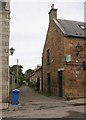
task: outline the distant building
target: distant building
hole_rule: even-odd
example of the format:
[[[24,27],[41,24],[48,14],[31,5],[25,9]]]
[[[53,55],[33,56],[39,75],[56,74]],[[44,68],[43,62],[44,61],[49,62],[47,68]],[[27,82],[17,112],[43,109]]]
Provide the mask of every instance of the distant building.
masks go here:
[[[29,83],[33,83],[33,85],[36,81],[35,72],[34,72],[30,75],[29,79]]]
[[[85,92],[86,84],[86,79],[85,73],[86,75],[86,69],[82,69],[86,66],[85,62],[86,50],[85,52],[86,42],[86,27],[84,22],[73,21],[71,20],[66,20],[58,19],[57,14],[57,9],[54,8],[54,6],[53,4],[49,13],[49,22],[48,31],[46,36],[46,40],[44,46],[42,57],[42,61],[43,77],[43,91],[53,94],[57,96],[64,97],[71,97],[75,98],[78,97],[82,97],[86,96]]]
[[[34,83],[32,84],[37,83],[38,88],[41,92],[42,90],[42,66],[37,66],[37,68],[35,69],[33,74],[31,75],[30,76],[30,82]]]
[[[9,33],[10,33],[10,0],[0,0],[0,105],[2,104],[2,108],[1,108],[1,106],[0,107],[1,110],[3,107],[7,108],[8,107],[8,100],[9,100],[9,76],[8,75],[9,75]],[[4,106],[3,105],[2,103],[5,103]]]
[[[37,85],[39,90],[42,91],[42,66],[41,66],[37,67],[37,69],[35,70],[35,74]]]

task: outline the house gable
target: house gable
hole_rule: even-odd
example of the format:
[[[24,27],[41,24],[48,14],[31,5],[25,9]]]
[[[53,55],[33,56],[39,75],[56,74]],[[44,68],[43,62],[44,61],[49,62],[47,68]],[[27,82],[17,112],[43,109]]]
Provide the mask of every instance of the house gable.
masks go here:
[[[43,52],[42,56],[43,70],[43,82],[44,90],[48,91],[48,89],[47,85],[49,81],[47,81],[48,79],[48,75],[52,76],[51,77],[51,85],[53,89],[52,88],[53,93],[57,94],[57,87],[58,89],[57,85],[53,79],[53,76],[56,76],[55,80],[56,78],[57,80],[57,76],[54,74],[57,74],[57,70],[58,72],[57,68],[59,68],[60,64],[58,64],[59,62],[62,63],[63,53],[63,41],[64,37],[63,33],[60,28],[56,25],[56,23],[52,20],[49,24],[48,30],[45,43]],[[57,57],[55,56],[59,56],[59,58]],[[56,70],[56,72],[53,71]]]
[[[54,8],[48,13],[50,13],[49,20],[49,25],[45,43],[43,52],[42,57],[42,64],[43,70],[42,68],[43,80],[43,91],[47,92],[54,95],[60,96],[60,94],[61,90],[62,91],[62,95],[61,96],[66,97],[77,97],[84,96],[84,90],[83,92],[84,84],[84,75],[85,71],[83,71],[83,62],[85,59],[85,50],[84,52],[85,44],[85,39],[83,38],[86,38],[85,33],[86,32],[85,23],[81,22],[66,20],[57,19],[56,16],[56,9],[55,11]],[[70,60],[67,60],[68,57],[70,57]],[[54,16],[53,14],[54,12]]]
[[[64,28],[58,23],[58,26],[57,23],[55,19],[50,22],[49,22],[48,31],[47,31],[46,40],[45,40],[45,44],[44,43],[43,54],[46,48],[49,49],[47,48],[47,44],[49,46],[50,45],[51,46],[52,45],[53,46],[53,44],[55,44],[55,41],[57,40],[58,41],[58,38],[62,38],[63,41],[64,34],[66,36],[66,32],[64,31]],[[56,39],[56,36],[57,36],[57,39]],[[51,44],[51,45],[50,45]]]

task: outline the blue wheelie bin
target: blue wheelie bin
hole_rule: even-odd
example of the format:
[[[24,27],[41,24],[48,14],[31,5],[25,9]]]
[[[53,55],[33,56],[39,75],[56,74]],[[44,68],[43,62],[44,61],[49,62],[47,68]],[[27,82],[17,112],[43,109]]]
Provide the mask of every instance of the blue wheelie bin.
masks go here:
[[[12,90],[12,99],[11,103],[14,105],[18,105],[19,103],[19,96],[20,90],[16,89]]]

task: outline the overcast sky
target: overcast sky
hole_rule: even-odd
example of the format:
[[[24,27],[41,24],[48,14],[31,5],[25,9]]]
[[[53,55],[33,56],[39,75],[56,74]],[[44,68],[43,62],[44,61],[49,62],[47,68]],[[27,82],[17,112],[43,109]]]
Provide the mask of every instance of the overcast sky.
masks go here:
[[[64,0],[44,0],[37,1],[39,0],[11,0],[11,12],[10,31],[10,47],[12,47],[12,45],[15,49],[15,52],[13,56],[10,56],[10,66],[17,64],[17,59],[19,59],[19,65],[20,63],[23,67],[23,71],[25,71],[28,69],[33,69],[38,65],[36,64],[41,64],[41,60],[43,49],[44,44],[47,32],[49,22],[49,18],[48,14],[51,8],[52,3],[54,3],[56,8],[58,9],[57,14],[57,18],[62,19],[74,20],[79,21],[84,21],[84,1],[86,0],[70,0],[70,2],[68,2]],[[63,2],[64,1],[66,2]]]

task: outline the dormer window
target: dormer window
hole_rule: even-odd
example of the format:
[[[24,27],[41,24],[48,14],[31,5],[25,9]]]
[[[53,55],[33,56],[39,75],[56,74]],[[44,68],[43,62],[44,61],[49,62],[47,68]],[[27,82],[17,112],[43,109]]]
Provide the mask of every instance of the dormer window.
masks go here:
[[[84,25],[79,25],[82,30],[85,30],[86,28]]]

